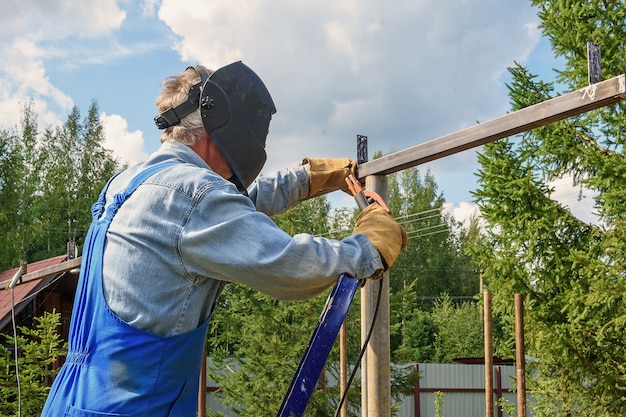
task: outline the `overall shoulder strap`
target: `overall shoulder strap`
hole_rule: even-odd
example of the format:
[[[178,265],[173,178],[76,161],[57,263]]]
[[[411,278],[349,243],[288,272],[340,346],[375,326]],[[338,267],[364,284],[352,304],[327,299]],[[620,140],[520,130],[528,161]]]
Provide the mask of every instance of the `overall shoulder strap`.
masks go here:
[[[179,160],[175,162],[170,161],[168,162],[163,162],[149,167],[138,173],[130,182],[127,187],[122,193],[127,196],[131,194],[135,191],[137,187],[147,179],[158,172],[163,170],[169,167],[180,164]]]
[[[113,201],[107,209],[106,218],[110,221],[120,207],[131,194],[147,179],[158,172],[175,165],[180,164],[180,161],[170,161],[168,162],[163,162],[149,167],[138,173],[129,183],[125,190],[122,191],[115,195]]]

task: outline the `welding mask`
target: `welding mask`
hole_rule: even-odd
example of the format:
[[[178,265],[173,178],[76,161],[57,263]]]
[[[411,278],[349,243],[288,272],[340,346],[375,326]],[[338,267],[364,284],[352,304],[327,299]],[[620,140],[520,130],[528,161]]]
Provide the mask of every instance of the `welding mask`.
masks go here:
[[[204,127],[209,136],[214,142],[234,172],[234,177],[230,179],[242,193],[253,182],[260,172],[266,161],[265,145],[272,114],[277,112],[269,92],[260,78],[247,66],[239,61],[221,68],[210,75],[204,68],[197,66],[193,67],[199,74],[201,81],[190,88],[188,101],[155,117],[155,123],[160,130],[178,124],[182,118],[194,111],[199,107]]]

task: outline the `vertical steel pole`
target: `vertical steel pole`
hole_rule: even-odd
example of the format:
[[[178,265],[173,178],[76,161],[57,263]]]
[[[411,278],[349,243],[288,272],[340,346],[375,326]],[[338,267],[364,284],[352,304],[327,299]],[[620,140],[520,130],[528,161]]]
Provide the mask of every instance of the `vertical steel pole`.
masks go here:
[[[515,324],[516,346],[516,380],[517,402],[517,417],[526,417],[526,395],[525,372],[525,359],[524,336],[523,298],[522,294],[516,293],[514,298],[515,302]]]
[[[419,364],[415,364],[413,368],[414,372],[417,376],[415,379],[414,388],[414,417],[421,417],[421,412],[420,393],[420,389],[419,378],[420,380],[419,371]]]
[[[368,349],[366,349],[360,364],[361,368],[361,417],[368,417],[368,412],[368,356],[369,358]],[[361,291],[361,345],[365,345],[368,330],[371,322],[369,302],[369,298],[364,290],[371,284],[367,282]]]
[[[348,378],[348,358],[347,351],[348,353],[347,340],[347,320],[344,321],[340,329],[339,337],[340,341],[340,399],[348,388],[347,382]],[[346,395],[346,400],[343,402],[340,413],[340,417],[348,417],[348,398]]]
[[[368,352],[366,350],[361,362],[361,416],[368,416],[368,398],[367,394],[368,390],[368,369],[367,364]],[[364,288],[361,292],[361,345],[364,345],[371,320],[367,297]],[[359,165],[368,161],[368,140],[367,136],[361,135],[357,135],[357,162]]]
[[[587,50],[588,72],[588,81],[589,85],[596,84],[602,80],[601,71],[601,50],[600,46],[591,42],[587,42]]]
[[[488,290],[484,292],[484,367],[485,377],[485,393],[486,417],[494,417],[493,384],[493,358],[492,335],[492,321],[491,298],[491,294]]]
[[[372,417],[391,417],[390,350],[390,339],[389,288],[389,275],[387,271],[382,278],[382,288],[380,288],[381,283],[377,281],[368,281],[362,291],[362,299],[367,311],[367,329],[369,330],[377,302],[379,287],[382,292],[376,320],[367,350],[366,360],[367,366],[367,414],[363,413],[363,416]],[[366,181],[366,188],[375,192],[386,201],[388,197],[388,182],[386,176],[367,176]]]

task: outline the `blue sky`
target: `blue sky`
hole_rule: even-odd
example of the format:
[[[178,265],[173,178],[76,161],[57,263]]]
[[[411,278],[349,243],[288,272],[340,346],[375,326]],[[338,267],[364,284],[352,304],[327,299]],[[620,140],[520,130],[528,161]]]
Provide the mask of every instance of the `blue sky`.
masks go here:
[[[355,157],[356,134],[368,135],[371,155],[379,150],[387,154],[505,114],[509,109],[506,93],[507,67],[517,60],[545,79],[553,78],[551,69],[558,66],[545,39],[541,39],[536,12],[526,0],[394,0],[320,0],[313,2],[286,0],[165,0],[161,1],[101,0],[11,0],[0,18],[0,128],[14,128],[19,122],[21,104],[33,97],[41,128],[63,122],[74,104],[85,116],[91,102],[97,100],[108,143],[121,160],[132,163],[143,159],[159,147],[159,133],[152,122],[156,112],[154,103],[162,78],[182,72],[186,66],[199,63],[215,69],[241,59],[263,78],[278,108],[268,136],[268,161],[263,171],[268,172],[298,163],[303,157]],[[475,187],[476,156],[473,150],[419,167],[423,171],[430,169],[456,217],[464,217],[472,207],[470,193]],[[330,200],[337,206],[352,205],[350,198],[336,193]]]

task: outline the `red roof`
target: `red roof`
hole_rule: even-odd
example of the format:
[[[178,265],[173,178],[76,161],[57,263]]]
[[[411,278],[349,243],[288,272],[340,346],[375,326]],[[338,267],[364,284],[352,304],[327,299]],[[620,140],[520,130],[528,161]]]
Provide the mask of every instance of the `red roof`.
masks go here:
[[[0,289],[0,329],[4,328],[11,320],[11,314],[12,304],[11,291],[5,289],[8,283],[13,277],[19,268],[19,267],[0,273],[0,283],[3,283]],[[25,298],[34,293],[41,287],[46,280],[37,279],[25,283],[16,285],[13,290],[13,295],[16,315],[27,303],[21,303]],[[67,259],[67,254],[36,262],[27,265],[27,273],[31,273],[57,264]]]

